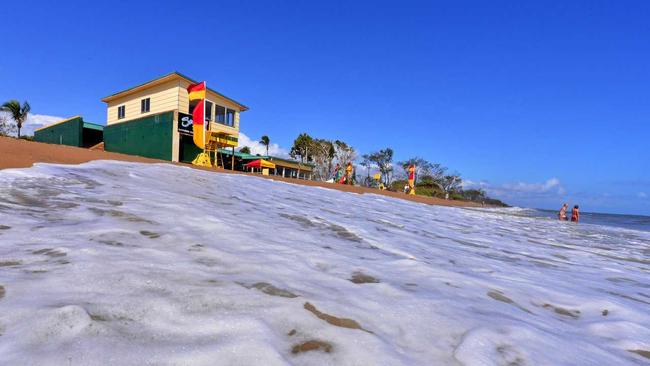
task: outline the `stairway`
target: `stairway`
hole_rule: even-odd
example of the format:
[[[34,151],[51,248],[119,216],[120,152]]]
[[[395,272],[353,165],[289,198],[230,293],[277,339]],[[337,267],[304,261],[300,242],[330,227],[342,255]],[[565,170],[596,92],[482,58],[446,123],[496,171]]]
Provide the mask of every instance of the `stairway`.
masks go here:
[[[89,150],[105,151],[104,150],[104,142],[101,142],[89,148]]]

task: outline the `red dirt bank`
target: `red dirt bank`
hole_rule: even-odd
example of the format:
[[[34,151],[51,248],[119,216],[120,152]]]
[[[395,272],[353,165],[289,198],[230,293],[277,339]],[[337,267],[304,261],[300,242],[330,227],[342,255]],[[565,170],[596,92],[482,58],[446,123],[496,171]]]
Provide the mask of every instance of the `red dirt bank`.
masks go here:
[[[171,163],[166,161],[116,153],[59,145],[41,143],[5,137],[0,137],[0,169],[15,168],[25,168],[30,167],[35,163],[78,164],[95,160],[114,160],[145,163]],[[434,205],[453,206],[476,207],[481,205],[471,202],[451,201],[431,197],[406,195],[402,193],[352,186],[271,176],[254,175],[268,179],[309,186],[314,186],[361,194],[368,193],[383,195],[416,202]],[[207,170],[219,173],[250,174],[220,169],[201,168],[186,164],[172,163],[178,165],[187,166],[197,169]]]

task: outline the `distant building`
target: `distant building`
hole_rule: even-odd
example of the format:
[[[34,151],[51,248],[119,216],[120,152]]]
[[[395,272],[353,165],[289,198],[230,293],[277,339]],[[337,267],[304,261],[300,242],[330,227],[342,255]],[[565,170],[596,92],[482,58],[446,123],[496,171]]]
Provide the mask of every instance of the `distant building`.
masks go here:
[[[84,121],[81,116],[75,116],[34,130],[34,140],[40,142],[88,148],[95,146],[103,141],[103,130],[104,126]]]
[[[231,169],[241,171],[249,171],[243,166],[252,161],[262,159],[274,164],[276,167],[269,170],[269,174],[279,176],[290,178],[298,178],[312,180],[314,165],[310,163],[301,162],[285,158],[268,155],[260,155],[248,154],[237,151],[233,153],[231,149],[220,149],[218,152],[219,165],[227,169]]]

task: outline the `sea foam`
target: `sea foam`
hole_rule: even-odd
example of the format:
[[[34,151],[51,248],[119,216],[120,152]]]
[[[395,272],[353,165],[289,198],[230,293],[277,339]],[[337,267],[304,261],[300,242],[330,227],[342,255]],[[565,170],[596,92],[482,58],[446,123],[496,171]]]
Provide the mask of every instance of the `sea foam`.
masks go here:
[[[37,164],[34,168],[0,171],[0,358],[2,364],[73,365],[186,365],[602,365],[645,364],[650,356],[650,233],[592,225],[585,226],[526,217],[502,211],[436,207],[375,195],[359,195],[238,175],[218,174],[165,164],[153,165],[115,162],[95,162],[74,166]]]

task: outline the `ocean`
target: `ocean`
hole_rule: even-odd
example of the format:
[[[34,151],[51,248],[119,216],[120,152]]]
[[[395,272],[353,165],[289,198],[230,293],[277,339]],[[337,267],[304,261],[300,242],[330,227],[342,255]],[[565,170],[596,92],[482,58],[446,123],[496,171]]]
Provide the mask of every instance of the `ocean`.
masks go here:
[[[109,161],[97,161],[79,165],[36,164],[33,168],[0,170],[0,360],[7,365],[442,365],[646,365],[650,359],[650,234],[637,219],[584,214],[581,225],[555,221],[551,212],[521,209],[477,209],[431,206],[374,194],[361,195],[316,187],[308,187],[242,175],[219,174],[167,164],[143,164]]]
[[[650,216],[636,215],[614,214],[586,212],[580,212],[580,224],[609,226],[637,230],[650,231]],[[559,210],[533,209],[515,208],[511,211],[530,217],[545,218],[553,220],[557,220],[557,214]],[[566,215],[571,216],[570,207]],[[567,222],[568,225],[573,223]]]

